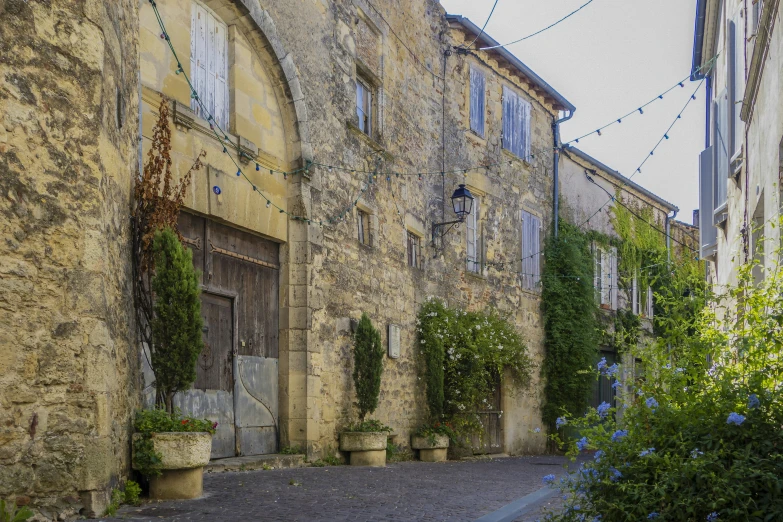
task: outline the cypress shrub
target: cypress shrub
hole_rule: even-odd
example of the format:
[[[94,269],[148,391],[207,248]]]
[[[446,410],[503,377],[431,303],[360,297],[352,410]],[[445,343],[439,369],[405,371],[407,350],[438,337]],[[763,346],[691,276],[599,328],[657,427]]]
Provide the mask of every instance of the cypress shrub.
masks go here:
[[[368,413],[373,413],[378,405],[383,364],[384,352],[382,345],[380,332],[375,328],[365,312],[358,324],[354,339],[354,363],[353,378],[357,396],[357,404],[360,420],[363,421]]]
[[[193,265],[191,252],[183,247],[174,231],[169,227],[156,231],[153,242],[153,251],[155,263],[155,273],[152,280],[152,288],[155,297],[152,330],[155,347],[151,354],[151,365],[155,375],[157,391],[167,411],[172,413],[172,398],[177,392],[188,389],[195,380],[197,359],[203,348],[201,307],[198,277]]]

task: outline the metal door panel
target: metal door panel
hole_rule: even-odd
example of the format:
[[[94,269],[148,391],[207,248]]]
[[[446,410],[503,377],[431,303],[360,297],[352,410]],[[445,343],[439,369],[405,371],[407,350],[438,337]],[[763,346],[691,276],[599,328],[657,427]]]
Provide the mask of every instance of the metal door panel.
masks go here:
[[[196,418],[205,418],[218,423],[216,431],[213,437],[210,459],[232,457],[236,454],[234,411],[233,406],[233,393],[220,390],[205,390],[190,389],[175,396],[174,405],[182,411]]]
[[[235,382],[235,421],[240,455],[247,455],[273,453],[277,451],[278,393],[278,359],[262,357],[241,355],[236,357],[235,375],[238,377]]]

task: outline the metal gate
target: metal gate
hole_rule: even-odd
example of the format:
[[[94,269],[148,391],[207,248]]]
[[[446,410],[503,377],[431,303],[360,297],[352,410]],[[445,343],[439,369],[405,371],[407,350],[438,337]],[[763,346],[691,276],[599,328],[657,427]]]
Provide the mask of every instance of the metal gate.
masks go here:
[[[278,450],[278,245],[253,235],[204,218],[183,212],[180,216],[179,227],[186,243],[192,252],[194,265],[201,273],[205,347],[197,363],[197,377],[192,389],[177,395],[176,404],[185,414],[211,419],[218,422],[217,432],[213,438],[212,458],[274,453]]]

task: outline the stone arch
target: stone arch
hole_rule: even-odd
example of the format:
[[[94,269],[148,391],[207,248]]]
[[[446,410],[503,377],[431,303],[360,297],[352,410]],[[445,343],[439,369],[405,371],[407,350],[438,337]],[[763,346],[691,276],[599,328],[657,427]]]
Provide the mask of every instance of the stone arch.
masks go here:
[[[287,52],[279,36],[275,25],[270,14],[262,8],[259,0],[199,0],[211,9],[229,26],[235,24],[240,27],[247,38],[251,40],[259,58],[265,65],[269,74],[275,77],[285,98],[280,105],[285,112],[283,122],[291,127],[285,129],[287,135],[297,138],[290,143],[292,150],[291,159],[298,157],[302,162],[313,161],[313,150],[310,138],[307,110],[299,75],[291,53]]]

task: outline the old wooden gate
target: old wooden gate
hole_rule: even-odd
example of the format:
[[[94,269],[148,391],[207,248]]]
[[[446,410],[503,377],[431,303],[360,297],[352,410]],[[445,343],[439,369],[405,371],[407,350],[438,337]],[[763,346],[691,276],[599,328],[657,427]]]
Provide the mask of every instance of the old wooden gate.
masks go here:
[[[471,446],[474,454],[495,454],[503,452],[503,439],[501,403],[501,386],[500,379],[498,376],[492,396],[488,397],[484,407],[479,409],[476,414],[483,428],[482,434],[473,434],[471,442]]]
[[[186,243],[192,252],[194,265],[201,273],[205,347],[197,363],[197,378],[191,390],[177,395],[176,404],[186,414],[208,418],[219,423],[213,442],[212,458],[271,453],[278,451],[278,338],[279,246],[275,243],[205,218],[182,212],[180,216],[179,227]]]

